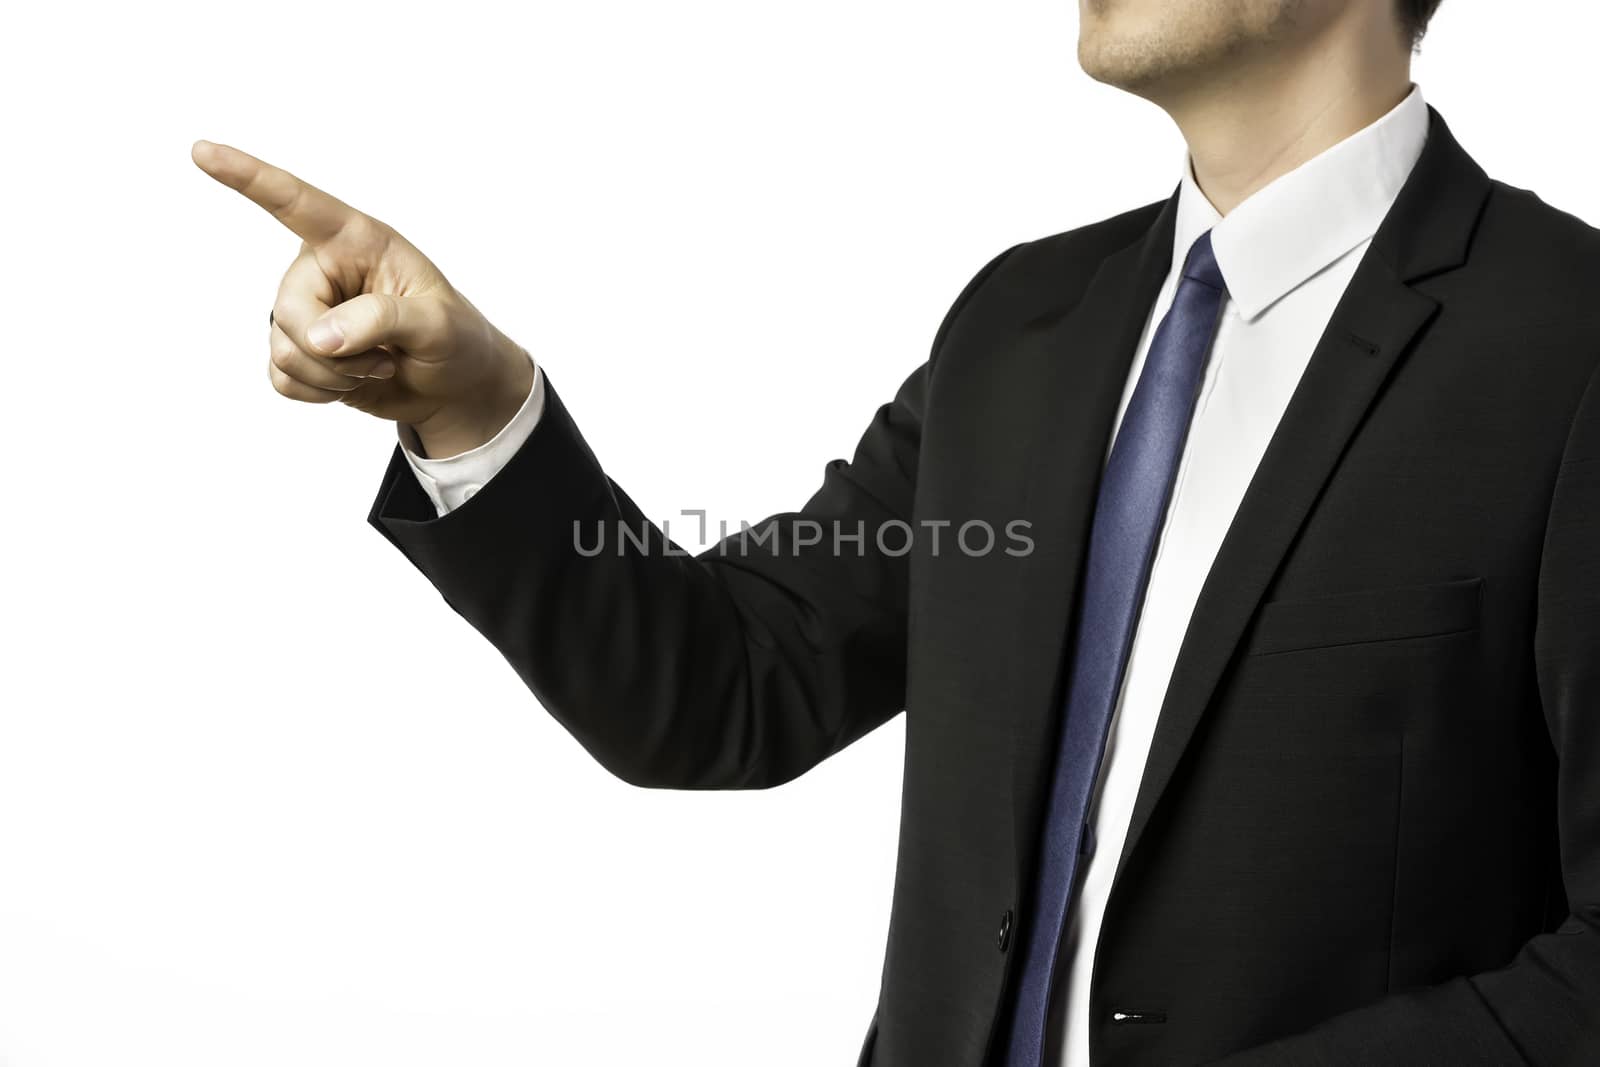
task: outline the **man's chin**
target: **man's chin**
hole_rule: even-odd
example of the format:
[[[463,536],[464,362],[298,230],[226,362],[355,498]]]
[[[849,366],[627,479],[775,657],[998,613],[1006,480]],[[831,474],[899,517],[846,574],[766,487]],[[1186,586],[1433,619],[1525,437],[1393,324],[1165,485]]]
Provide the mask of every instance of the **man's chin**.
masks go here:
[[[1079,65],[1086,75],[1096,82],[1140,96],[1151,96],[1158,88],[1161,73],[1149,64],[1134,61],[1132,57],[1121,55],[1106,55],[1102,50],[1090,50],[1079,47]]]

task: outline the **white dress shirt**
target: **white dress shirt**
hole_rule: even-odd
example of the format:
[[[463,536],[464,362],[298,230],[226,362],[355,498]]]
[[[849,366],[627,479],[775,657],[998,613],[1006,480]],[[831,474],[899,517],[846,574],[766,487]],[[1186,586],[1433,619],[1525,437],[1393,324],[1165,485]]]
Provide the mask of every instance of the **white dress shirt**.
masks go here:
[[[1061,945],[1049,1025],[1059,1067],[1089,1067],[1088,997],[1094,951],[1111,881],[1120,855],[1162,702],[1199,593],[1252,476],[1340,297],[1422,150],[1430,119],[1419,89],[1414,86],[1406,98],[1379,120],[1267,185],[1222,218],[1198,187],[1186,156],[1179,190],[1171,268],[1151,310],[1125,384],[1106,458],[1144,363],[1155,327],[1171,305],[1182,265],[1194,240],[1211,229],[1214,253],[1228,290],[1179,465],[1106,745],[1090,816],[1095,850],[1081,867],[1079,888]],[[489,443],[457,457],[423,460],[406,448],[412,467],[441,515],[466,499],[492,477],[527,438],[543,409],[542,372],[518,414]],[[402,427],[402,445],[415,444]]]
[[[1095,943],[1168,683],[1200,591],[1259,461],[1347,284],[1421,152],[1429,113],[1416,87],[1384,117],[1261,189],[1222,218],[1195,183],[1187,158],[1178,196],[1171,269],[1155,301],[1129,373],[1115,423],[1119,428],[1157,325],[1170,307],[1191,244],[1208,229],[1227,292],[1179,466],[1101,765],[1092,819],[1094,851],[1082,869],[1080,888],[1061,948],[1049,1026],[1057,1038],[1062,1067],[1089,1067],[1088,998]]]

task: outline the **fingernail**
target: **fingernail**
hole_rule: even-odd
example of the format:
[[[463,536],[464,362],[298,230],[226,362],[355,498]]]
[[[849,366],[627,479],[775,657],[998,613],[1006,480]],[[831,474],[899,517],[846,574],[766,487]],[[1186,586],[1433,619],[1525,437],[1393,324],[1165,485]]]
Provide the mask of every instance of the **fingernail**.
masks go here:
[[[321,350],[330,353],[337,350],[344,340],[344,336],[336,321],[329,319],[322,319],[312,324],[307,335],[311,343]]]
[[[393,377],[396,372],[396,365],[391,360],[384,360],[374,366],[368,376],[372,378],[383,379],[388,379]]]

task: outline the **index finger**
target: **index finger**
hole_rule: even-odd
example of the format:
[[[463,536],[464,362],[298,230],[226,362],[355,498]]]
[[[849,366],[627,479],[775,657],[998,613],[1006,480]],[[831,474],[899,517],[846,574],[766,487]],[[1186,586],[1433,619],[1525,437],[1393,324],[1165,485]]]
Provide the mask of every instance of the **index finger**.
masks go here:
[[[219,182],[240,193],[266,210],[293,232],[312,245],[325,243],[337,235],[344,226],[361,214],[355,209],[290,173],[231,146],[199,140],[192,145],[191,156],[197,166]]]

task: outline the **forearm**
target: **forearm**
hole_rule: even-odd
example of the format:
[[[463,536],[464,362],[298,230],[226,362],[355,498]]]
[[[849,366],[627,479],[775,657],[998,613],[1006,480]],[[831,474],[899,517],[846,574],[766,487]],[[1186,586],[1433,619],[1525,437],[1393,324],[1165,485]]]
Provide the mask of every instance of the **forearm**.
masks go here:
[[[453,607],[498,648],[548,710],[609,770],[634,784],[683,788],[760,788],[790,779],[897,712],[903,702],[904,560],[797,556],[783,527],[745,555],[715,550],[696,558],[683,553],[606,477],[546,378],[545,411],[527,441],[495,479],[459,508],[439,517],[398,451],[369,518],[426,574]],[[814,501],[817,518],[863,506],[837,474]]]
[[[1215,1060],[1209,1067],[1346,1067],[1356,1063],[1373,1067],[1410,1067],[1422,1063],[1447,1063],[1455,1067],[1553,1067],[1600,1062],[1600,1014],[1600,934],[1593,919],[1574,915],[1555,932],[1534,937],[1508,966],[1494,971],[1455,978],[1438,985],[1393,994],[1364,1007],[1341,1014],[1306,1031]]]

